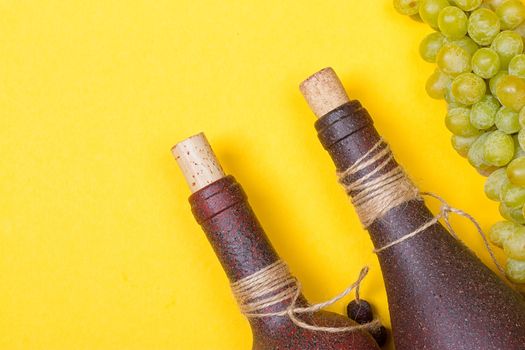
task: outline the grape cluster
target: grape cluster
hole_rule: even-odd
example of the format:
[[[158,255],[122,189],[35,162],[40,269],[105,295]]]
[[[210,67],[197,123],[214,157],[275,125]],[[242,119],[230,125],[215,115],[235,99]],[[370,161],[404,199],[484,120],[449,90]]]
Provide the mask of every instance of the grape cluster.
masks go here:
[[[445,99],[448,105],[445,124],[452,135],[452,146],[461,155],[467,158],[471,165],[486,177],[485,194],[492,200],[500,202],[500,212],[505,220],[497,223],[490,229],[490,239],[496,245],[504,249],[508,259],[506,266],[507,277],[516,283],[525,283],[525,58],[524,49],[525,27],[525,6],[521,0],[394,0],[394,6],[399,13],[425,22],[435,30],[423,39],[419,48],[420,55],[427,62],[435,63],[438,67],[426,82],[426,90],[429,96],[435,99]]]

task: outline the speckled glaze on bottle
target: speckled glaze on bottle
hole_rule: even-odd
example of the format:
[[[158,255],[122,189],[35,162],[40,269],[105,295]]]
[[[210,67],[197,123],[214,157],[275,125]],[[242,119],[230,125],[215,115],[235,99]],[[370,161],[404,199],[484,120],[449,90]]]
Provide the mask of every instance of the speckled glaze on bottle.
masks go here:
[[[205,232],[231,282],[244,278],[277,261],[279,257],[271,245],[265,233],[248,203],[246,196],[241,187],[232,176],[227,176],[192,194],[190,198],[193,214]],[[308,331],[293,324],[288,317],[270,317],[268,318],[249,318],[253,334],[253,349],[258,350],[283,349],[306,350],[312,349],[327,350],[333,349],[378,350],[375,341],[365,332],[338,333],[334,334],[316,331]],[[334,313],[321,311],[317,313],[302,315],[301,319],[319,326],[342,327],[356,324],[346,317]],[[289,305],[289,301],[285,301],[268,308],[264,312],[272,312],[284,310]],[[306,306],[308,301],[301,295],[298,301],[298,306]]]
[[[397,350],[419,350],[423,349],[442,350],[525,350],[525,302],[521,295],[510,288],[489,269],[465,246],[449,234],[441,224],[436,224],[418,235],[378,254],[387,292],[394,340]],[[350,101],[317,120],[315,125],[321,142],[332,158],[339,171],[345,170],[372,148],[380,138],[368,113],[358,101]],[[375,247],[379,248],[417,229],[434,217],[422,201],[410,201],[391,210],[382,218],[375,221],[368,229]],[[384,173],[398,165],[393,161],[379,173]],[[362,171],[357,177],[361,177],[371,170],[373,166]]]

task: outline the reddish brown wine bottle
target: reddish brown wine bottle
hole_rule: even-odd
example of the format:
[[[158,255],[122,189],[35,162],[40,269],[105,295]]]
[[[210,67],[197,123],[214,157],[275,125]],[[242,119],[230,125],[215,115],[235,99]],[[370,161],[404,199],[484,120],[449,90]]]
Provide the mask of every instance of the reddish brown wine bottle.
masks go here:
[[[198,134],[174,146],[173,152],[182,170],[193,193],[189,199],[194,216],[205,232],[231,283],[241,280],[279,261],[279,257],[269,241],[264,231],[247,201],[247,197],[241,187],[232,176],[225,176],[203,134]],[[259,350],[282,349],[295,349],[299,350],[318,349],[328,350],[333,349],[378,350],[377,345],[367,332],[357,331],[342,333],[331,333],[309,330],[299,327],[286,316],[270,316],[272,317],[248,318],[253,332],[253,349]],[[315,313],[299,315],[300,319],[311,325],[327,327],[346,327],[356,325],[350,319],[331,312],[320,311]],[[266,313],[279,312],[288,308],[292,300],[287,299],[265,308],[262,312]],[[301,294],[297,300],[297,306],[303,307],[309,304]],[[275,294],[282,292],[276,289]]]
[[[415,236],[378,253],[388,297],[394,341],[397,349],[408,350],[470,350],[474,349],[493,350],[525,350],[525,302],[521,295],[508,286],[480,261],[469,249],[456,239],[440,224],[436,223]],[[301,90],[313,111],[319,118],[315,125],[320,141],[332,158],[339,172],[343,172],[361,159],[381,140],[369,114],[358,101],[350,101],[334,71],[328,68],[317,73],[301,84]],[[383,247],[416,230],[432,220],[433,216],[422,200],[410,200],[391,209],[367,227],[376,249]],[[370,178],[373,179],[397,167],[397,162],[392,158],[387,165]],[[368,166],[357,174],[358,179],[370,173],[375,166]]]

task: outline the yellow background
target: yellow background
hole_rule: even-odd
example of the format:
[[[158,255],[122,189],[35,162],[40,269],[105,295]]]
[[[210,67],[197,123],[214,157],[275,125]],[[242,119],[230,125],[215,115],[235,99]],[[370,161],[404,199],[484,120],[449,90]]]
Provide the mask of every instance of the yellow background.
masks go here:
[[[391,1],[330,0],[298,1],[195,0],[123,1],[0,1],[0,349],[250,349],[251,333],[231,294],[227,280],[204,235],[190,213],[186,185],[170,153],[171,145],[199,131],[205,131],[224,167],[242,183],[273,244],[303,283],[305,295],[313,302],[333,297],[355,279],[362,265],[371,264],[371,273],[364,286],[362,296],[374,303],[383,322],[389,322],[381,274],[368,237],[335,180],[334,167],[315,136],[313,117],[297,89],[300,81],[327,64],[336,68],[352,97],[360,100],[374,117],[376,125],[421,189],[441,193],[450,203],[473,214],[485,228],[498,219],[496,205],[483,197],[483,178],[452,150],[444,123],[445,103],[427,98],[423,86],[434,67],[418,58],[418,44],[430,28],[393,12]],[[488,263],[480,238],[465,220],[454,220],[460,237]],[[342,313],[345,302],[329,309]]]

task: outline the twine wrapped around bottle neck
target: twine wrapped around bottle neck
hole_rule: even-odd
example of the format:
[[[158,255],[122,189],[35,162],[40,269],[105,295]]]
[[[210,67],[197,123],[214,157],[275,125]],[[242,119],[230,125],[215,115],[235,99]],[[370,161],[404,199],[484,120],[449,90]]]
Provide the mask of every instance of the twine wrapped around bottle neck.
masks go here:
[[[412,182],[400,166],[396,164],[394,168],[382,174],[380,172],[392,162],[394,158],[389,146],[382,139],[377,143],[351,166],[343,172],[338,173],[339,180],[349,196],[364,227],[368,228],[374,221],[383,216],[391,209],[405,202],[412,200],[421,200],[418,189]],[[360,172],[373,166],[372,170],[362,177],[357,177]]]
[[[372,330],[377,329],[380,325],[379,320],[374,320],[366,324],[343,327],[325,327],[312,325],[298,318],[297,315],[317,312],[335,303],[345,297],[354,290],[358,290],[361,283],[369,271],[369,267],[363,267],[357,280],[341,293],[328,301],[305,307],[296,307],[297,301],[301,293],[301,283],[290,273],[286,264],[283,261],[279,260],[274,263],[249,276],[237,281],[231,285],[232,291],[238,302],[241,310],[244,315],[249,318],[260,318],[282,316],[286,316],[298,327],[312,331],[317,331],[333,333],[349,332],[363,330]],[[267,308],[283,302],[288,302],[288,306],[283,311],[269,312],[264,312]]]
[[[377,254],[416,236],[437,223],[442,219],[450,233],[457,239],[458,238],[450,222],[450,214],[455,214],[465,217],[471,221],[482,238],[486,249],[495,265],[501,274],[505,277],[505,271],[496,258],[485,234],[476,220],[469,214],[461,210],[451,207],[441,196],[428,192],[420,192],[408,177],[399,164],[392,169],[383,174],[379,173],[394,160],[389,145],[381,138],[376,144],[350,167],[342,172],[338,172],[339,181],[345,189],[350,198],[363,225],[366,229],[376,220],[384,216],[387,212],[401,204],[411,200],[423,200],[422,196],[433,197],[441,202],[440,213],[412,232],[406,234],[382,247],[376,248],[373,252]],[[369,167],[373,167],[366,175],[359,177],[360,173]]]

